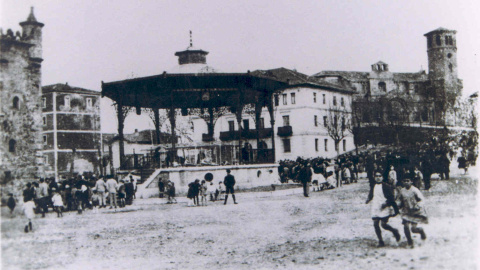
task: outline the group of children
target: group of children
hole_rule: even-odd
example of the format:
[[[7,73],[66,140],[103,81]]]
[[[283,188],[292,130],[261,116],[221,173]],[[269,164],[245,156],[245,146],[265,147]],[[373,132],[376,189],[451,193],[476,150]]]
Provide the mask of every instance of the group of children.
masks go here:
[[[219,196],[223,193],[225,189],[224,189],[222,181],[220,181],[217,187],[212,181],[202,180],[196,179],[195,181],[191,182],[188,186],[187,198],[190,199],[187,206],[206,206],[208,200],[213,201],[217,201]]]
[[[392,232],[397,242],[401,239],[399,231],[388,224],[390,217],[394,217],[401,214],[404,231],[407,241],[408,246],[413,249],[414,245],[411,233],[420,234],[422,240],[426,240],[426,235],[423,228],[416,226],[420,223],[428,224],[428,218],[423,204],[424,198],[422,194],[418,188],[412,185],[412,179],[408,178],[404,178],[401,184],[396,183],[396,175],[390,174],[384,182],[381,170],[374,174],[375,184],[371,188],[366,203],[371,205],[371,216],[373,221],[376,234],[379,242],[378,246],[381,247],[385,246],[382,236],[380,226],[384,229]]]

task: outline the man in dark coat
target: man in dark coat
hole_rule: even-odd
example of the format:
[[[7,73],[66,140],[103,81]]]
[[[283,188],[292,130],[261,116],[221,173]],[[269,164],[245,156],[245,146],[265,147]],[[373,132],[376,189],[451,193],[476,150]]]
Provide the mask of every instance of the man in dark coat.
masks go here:
[[[26,189],[23,190],[23,201],[26,202],[32,200],[34,200],[35,196],[35,191],[32,187],[32,185],[29,181],[26,186]]]
[[[424,157],[421,164],[421,171],[423,175],[424,183],[425,190],[429,190],[431,185],[430,180],[433,171],[432,169],[432,165],[428,157],[429,156],[424,156]]]
[[[450,172],[449,168],[450,164],[450,160],[448,158],[446,153],[442,153],[438,161],[439,165],[440,172],[440,176],[442,180],[444,179],[449,180],[449,172]]]
[[[302,183],[304,196],[307,197],[309,197],[309,186],[312,178],[312,174],[310,166],[310,163],[308,163],[307,166],[301,165],[301,168],[298,174],[298,180]]]
[[[232,197],[234,201],[234,204],[237,204],[234,192],[234,188],[235,182],[236,184],[235,178],[232,174],[231,176],[231,171],[232,170],[228,169],[226,170],[227,174],[224,179],[224,184],[226,189],[224,205],[226,205],[229,193],[232,194]]]

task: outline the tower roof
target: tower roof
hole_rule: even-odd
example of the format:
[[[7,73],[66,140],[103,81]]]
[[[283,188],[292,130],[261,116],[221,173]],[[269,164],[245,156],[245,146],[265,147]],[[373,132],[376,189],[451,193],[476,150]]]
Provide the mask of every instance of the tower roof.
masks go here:
[[[436,33],[447,32],[451,32],[456,33],[456,30],[451,30],[441,27],[438,28],[429,32],[423,35],[425,36],[432,35],[430,34]]]
[[[29,15],[26,21],[20,23],[21,26],[30,25],[34,25],[42,27],[45,25],[43,23],[39,23],[36,19],[34,13],[34,7],[31,7],[31,10]]]

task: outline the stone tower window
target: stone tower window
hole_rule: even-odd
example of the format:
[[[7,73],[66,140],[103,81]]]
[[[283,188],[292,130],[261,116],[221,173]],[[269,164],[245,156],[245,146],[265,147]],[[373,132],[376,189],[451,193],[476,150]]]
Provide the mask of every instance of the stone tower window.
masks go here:
[[[13,99],[12,104],[13,109],[19,109],[19,99],[16,95]]]
[[[441,44],[441,38],[438,34],[436,37],[436,45],[440,46]]]
[[[87,98],[86,101],[86,105],[88,109],[91,109],[92,107],[92,98]]]
[[[451,52],[450,54],[449,52],[447,55],[448,58],[451,58],[452,56]]]
[[[66,107],[70,107],[70,96],[65,96],[64,99],[64,106]]]
[[[15,152],[16,142],[14,139],[11,139],[9,142],[9,152],[13,153]]]
[[[379,91],[383,92],[387,92],[386,85],[386,83],[384,82],[379,82],[378,85]]]
[[[453,65],[450,63],[448,67],[449,67],[450,72],[453,72]]]

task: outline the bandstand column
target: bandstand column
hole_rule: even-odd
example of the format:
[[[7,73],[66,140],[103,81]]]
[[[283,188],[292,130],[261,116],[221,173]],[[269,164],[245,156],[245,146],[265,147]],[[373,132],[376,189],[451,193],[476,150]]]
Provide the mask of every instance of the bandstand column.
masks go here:
[[[171,135],[172,151],[173,157],[172,162],[175,161],[176,161],[176,149],[175,145],[176,135],[175,131],[176,125],[175,109],[174,107],[170,107],[172,108],[168,109],[168,116],[170,121],[171,127]]]
[[[155,121],[154,121],[157,143],[158,144],[160,144],[160,132],[159,121],[160,123],[159,109],[157,108],[152,108],[152,109],[154,113],[154,117]]]
[[[270,121],[272,130],[271,136],[272,144],[272,148],[273,162],[277,161],[276,160],[275,141],[275,131],[274,126],[275,122],[274,111],[273,96],[271,93],[268,97],[267,106],[269,113],[270,117]]]
[[[118,124],[119,144],[119,151],[120,169],[123,169],[124,163],[125,154],[124,147],[124,119],[125,121],[124,113],[124,107],[121,103],[117,103],[117,114]]]
[[[239,138],[238,136],[239,154],[239,163],[241,163],[243,161],[241,149],[242,149],[242,122],[243,103],[239,103],[236,108],[236,117],[238,126]]]

